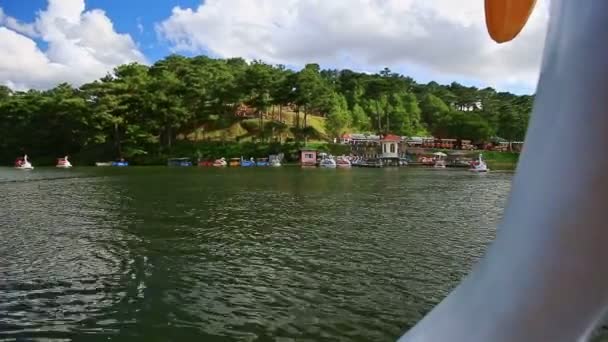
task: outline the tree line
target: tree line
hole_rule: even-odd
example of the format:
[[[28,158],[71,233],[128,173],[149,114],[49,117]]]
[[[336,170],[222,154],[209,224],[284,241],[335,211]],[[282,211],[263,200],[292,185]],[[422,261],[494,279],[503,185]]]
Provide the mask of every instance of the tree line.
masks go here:
[[[51,156],[91,151],[103,155],[116,157],[158,152],[170,149],[178,137],[186,137],[194,131],[207,131],[228,125],[241,119],[235,114],[245,105],[259,118],[260,139],[271,139],[275,132],[289,130],[295,140],[303,140],[315,134],[308,123],[310,116],[325,117],[326,138],[337,137],[346,132],[392,133],[402,135],[431,135],[444,138],[468,139],[481,142],[496,136],[509,140],[523,140],[533,101],[533,96],[519,96],[489,88],[479,89],[458,84],[442,85],[436,83],[420,84],[410,78],[385,69],[374,75],[348,70],[322,70],[318,64],[309,64],[298,71],[260,61],[247,62],[242,58],[217,59],[201,56],[190,58],[172,55],[149,66],[138,64],[121,65],[102,79],[76,87],[64,83],[48,90],[16,91],[0,86],[0,154],[4,159],[22,153]],[[287,127],[281,120],[282,111],[295,112],[295,126]],[[278,113],[269,120],[267,114],[271,110]]]

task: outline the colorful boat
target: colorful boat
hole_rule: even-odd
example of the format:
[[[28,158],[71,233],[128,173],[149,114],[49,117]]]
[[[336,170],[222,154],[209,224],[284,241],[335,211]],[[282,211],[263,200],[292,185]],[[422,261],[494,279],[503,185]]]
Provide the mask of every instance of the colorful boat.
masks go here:
[[[333,157],[328,155],[324,153],[321,153],[320,156],[319,167],[324,168],[336,168],[337,166],[336,162]]]
[[[336,166],[339,168],[351,168],[352,166],[352,164],[348,157],[344,156],[341,156],[336,159]]]
[[[125,159],[120,159],[122,160],[112,162],[111,165],[111,166],[116,167],[127,167],[129,166],[129,162],[124,160]]]
[[[15,160],[15,162],[14,166],[16,169],[23,170],[33,170],[34,168],[30,162],[29,162],[27,154],[22,157],[20,157]]]
[[[167,164],[168,166],[177,167],[189,167],[193,166],[192,161],[188,158],[170,158],[169,160],[168,158]]]
[[[96,161],[95,166],[100,167],[108,167],[112,166],[112,162],[97,162]]]
[[[59,168],[71,168],[72,166],[72,165],[68,159],[68,156],[63,157],[65,158],[58,158],[57,161],[56,167]]]
[[[218,159],[213,162],[213,166],[216,167],[226,167],[228,164],[225,159],[225,158],[221,157],[223,158]]]
[[[256,165],[255,160],[252,158],[248,159],[250,160],[242,159],[240,161],[240,166],[243,167],[255,167]]]
[[[231,158],[229,162],[229,166],[232,167],[239,167],[241,164],[241,159],[239,158]]]
[[[200,167],[210,167],[214,166],[214,161],[206,160],[208,161],[200,161],[196,164]]]
[[[266,167],[270,166],[270,163],[268,158],[258,158],[256,161],[256,166],[259,167]]]
[[[468,171],[479,173],[485,173],[490,171],[490,170],[487,165],[483,159],[482,154],[479,154],[479,156],[477,160],[471,162],[471,166]]]

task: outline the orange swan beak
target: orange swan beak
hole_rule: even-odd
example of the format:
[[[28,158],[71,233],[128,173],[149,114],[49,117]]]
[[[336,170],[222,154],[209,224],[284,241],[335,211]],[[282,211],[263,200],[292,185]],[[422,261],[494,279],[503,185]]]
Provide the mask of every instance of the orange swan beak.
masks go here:
[[[515,38],[521,31],[527,22],[537,0],[485,0],[485,12],[487,29],[492,39],[499,43],[507,42]]]

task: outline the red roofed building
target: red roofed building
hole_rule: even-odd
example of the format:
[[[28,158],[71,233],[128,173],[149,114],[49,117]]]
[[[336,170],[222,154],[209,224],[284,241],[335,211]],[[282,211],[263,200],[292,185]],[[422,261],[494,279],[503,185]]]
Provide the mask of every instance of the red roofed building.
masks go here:
[[[395,159],[398,161],[402,152],[400,147],[402,141],[401,137],[391,134],[387,134],[381,138],[380,142],[381,150],[379,158],[388,160]]]

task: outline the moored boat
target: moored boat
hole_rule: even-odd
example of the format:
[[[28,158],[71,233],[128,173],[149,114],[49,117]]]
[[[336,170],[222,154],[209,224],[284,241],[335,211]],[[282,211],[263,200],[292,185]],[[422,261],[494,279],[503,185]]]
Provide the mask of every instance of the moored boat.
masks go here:
[[[339,168],[351,168],[352,165],[350,160],[345,156],[341,156],[336,159],[336,166]]]
[[[96,161],[95,166],[100,167],[108,167],[112,166],[112,162],[97,162]]]
[[[445,169],[446,167],[446,163],[445,159],[447,156],[445,153],[441,152],[437,152],[433,154],[436,158],[433,167],[439,169]]]
[[[239,167],[241,163],[241,159],[239,158],[231,158],[229,162],[229,166],[232,167]]]
[[[23,170],[33,170],[34,168],[30,162],[29,162],[27,154],[22,157],[20,157],[16,159],[14,166],[16,169]]]
[[[56,167],[59,168],[71,168],[72,166],[71,162],[68,160],[68,156],[63,157],[65,158],[58,158],[57,161]]]
[[[267,167],[271,164],[270,163],[268,158],[258,158],[256,161],[256,166],[259,167]]]
[[[215,161],[206,160],[204,161],[200,161],[196,164],[200,167],[210,167],[214,166]]]
[[[471,166],[468,171],[479,173],[483,173],[491,171],[490,170],[484,160],[482,154],[479,154],[478,159],[471,162]]]
[[[240,162],[240,166],[243,167],[255,167],[256,165],[255,159],[251,158],[249,160],[241,158]]]
[[[225,161],[227,160],[223,157],[219,159],[218,159],[213,162],[213,166],[216,167],[225,167],[229,164]]]
[[[270,155],[269,158],[269,163],[271,167],[280,167],[281,165],[281,161],[282,155]]]
[[[113,167],[125,167],[129,166],[129,162],[123,159],[120,159],[120,160],[112,162],[111,165]]]
[[[336,168],[337,166],[336,162],[333,157],[328,155],[324,153],[323,152],[320,156],[321,158],[319,162],[319,167],[324,168]]]
[[[179,167],[190,167],[193,165],[191,160],[189,158],[185,158],[183,157],[181,158],[172,158],[168,159],[167,164],[168,166]]]

